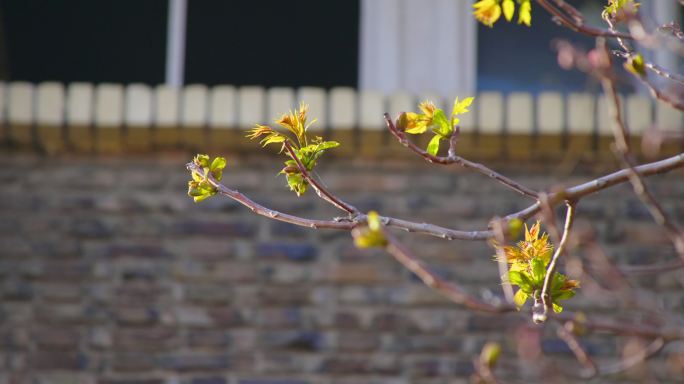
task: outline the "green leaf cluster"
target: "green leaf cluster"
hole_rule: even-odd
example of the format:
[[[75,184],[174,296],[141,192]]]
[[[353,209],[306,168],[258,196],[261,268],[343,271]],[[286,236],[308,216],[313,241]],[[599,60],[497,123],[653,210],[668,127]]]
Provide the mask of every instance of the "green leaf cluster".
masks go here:
[[[224,169],[227,163],[225,158],[221,157],[217,157],[211,160],[209,156],[204,154],[199,154],[194,157],[193,162],[195,165],[201,169],[201,173],[197,171],[191,171],[192,179],[188,184],[188,195],[193,197],[194,202],[199,202],[217,193],[217,189],[209,182],[209,175],[216,181],[221,181]]]
[[[285,165],[280,173],[285,175],[289,188],[299,196],[306,192],[308,183],[300,170],[296,161],[289,152],[284,151],[286,142],[292,147],[297,159],[308,172],[312,171],[320,158],[326,150],[340,146],[339,142],[331,141],[324,141],[319,135],[311,138],[307,135],[308,128],[314,123],[315,119],[307,124],[308,105],[301,103],[299,109],[282,115],[275,123],[285,129],[284,133],[266,125],[257,125],[249,131],[247,137],[251,139],[260,138],[261,146],[280,143],[282,146],[280,152],[285,154],[289,159],[285,161]]]
[[[523,307],[529,297],[536,301],[540,297],[550,260],[553,252],[553,248],[548,239],[548,234],[540,232],[540,223],[538,222],[529,229],[525,224],[525,239],[514,246],[502,246],[507,261],[510,265],[507,280],[513,285],[519,288],[515,294],[514,301],[518,308]],[[579,282],[555,271],[551,281],[549,293],[554,312],[561,312],[563,308],[558,301],[572,298],[575,294],[575,289],[579,287]]]
[[[469,112],[469,108],[475,97],[468,97],[460,101],[456,97],[450,118],[448,118],[443,110],[438,108],[431,101],[427,100],[419,104],[419,108],[423,113],[405,112],[400,115],[397,124],[398,128],[410,134],[421,134],[430,129],[434,135],[428,144],[426,151],[430,154],[434,156],[438,153],[441,140],[449,140],[456,129],[461,120],[456,116]]]
[[[367,216],[367,225],[362,227],[357,227],[352,231],[352,235],[354,238],[354,244],[359,248],[386,247],[388,243],[387,239],[382,229],[382,225],[379,214],[374,211],[370,211]]]

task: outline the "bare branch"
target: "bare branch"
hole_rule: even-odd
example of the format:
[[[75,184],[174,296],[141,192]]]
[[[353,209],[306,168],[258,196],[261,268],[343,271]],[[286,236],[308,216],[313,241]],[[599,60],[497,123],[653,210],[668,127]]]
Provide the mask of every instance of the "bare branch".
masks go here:
[[[574,186],[558,192],[549,194],[549,204],[553,206],[557,205],[566,200],[570,200],[577,201],[582,198],[612,186],[625,182],[629,180],[629,169],[622,169],[613,173],[606,175],[585,183]],[[684,152],[669,158],[654,162],[640,165],[634,167],[634,171],[642,177],[664,173],[679,168],[684,167]],[[524,220],[528,219],[538,213],[542,206],[537,202],[522,210],[505,216],[503,220],[510,220],[516,218]]]
[[[576,320],[578,315],[564,311],[563,313],[549,315],[549,319],[562,322],[573,322],[577,326],[591,332],[603,332],[613,334],[628,336],[634,336],[652,339],[661,338],[666,341],[684,340],[684,331],[680,327],[668,329],[663,329],[661,326],[656,328],[651,326],[630,324],[622,322],[618,323],[587,319],[580,321]]]
[[[570,16],[561,10],[567,10],[567,4],[561,5],[561,0],[553,0],[554,4],[552,4],[547,0],[537,0],[537,3],[541,6],[554,17],[554,20],[558,21],[560,25],[564,26],[574,31],[593,37],[604,36],[602,37],[633,39],[631,35],[585,25],[582,20],[578,20],[574,13]]]
[[[446,297],[455,303],[460,304],[470,309],[480,311],[494,313],[502,313],[515,311],[516,307],[509,305],[496,305],[485,302],[471,296],[453,283],[446,281],[431,271],[405,247],[394,237],[390,233],[385,233],[388,243],[386,249],[391,255],[405,267],[421,279],[425,285],[433,289]]]
[[[650,212],[655,221],[666,230],[679,256],[684,260],[684,235],[678,227],[667,214],[648,188],[639,174],[634,168],[634,161],[630,153],[629,144],[627,138],[627,129],[624,123],[620,106],[620,100],[613,79],[605,75],[602,79],[602,83],[604,91],[611,99],[610,110],[613,123],[613,132],[615,139],[615,145],[618,157],[623,164],[624,168],[628,171],[629,180],[633,187],[635,193]],[[610,58],[605,47],[604,42],[598,42],[599,48],[603,49],[606,57]]]
[[[662,338],[657,338],[642,350],[623,359],[615,363],[598,367],[598,374],[604,375],[622,372],[648,359],[659,352],[666,345],[666,341]]]
[[[575,356],[579,363],[585,366],[587,375],[582,375],[586,378],[595,376],[598,372],[596,364],[592,358],[588,354],[579,342],[579,341],[572,332],[573,322],[566,322],[566,323],[558,327],[557,332],[558,337],[565,342]]]

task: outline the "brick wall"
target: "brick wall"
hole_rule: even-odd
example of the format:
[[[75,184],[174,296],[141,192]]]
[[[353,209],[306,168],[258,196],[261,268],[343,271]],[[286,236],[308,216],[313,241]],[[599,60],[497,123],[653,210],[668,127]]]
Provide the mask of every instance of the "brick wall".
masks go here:
[[[464,311],[429,290],[384,252],[356,250],[348,234],[299,228],[257,217],[233,201],[217,197],[195,205],[185,194],[188,175],[183,166],[190,156],[84,157],[42,158],[25,152],[0,156],[0,383],[124,383],[263,384],[464,383],[472,371],[471,361],[488,339],[503,342],[504,356],[497,372],[506,381],[523,378],[538,382],[556,370],[577,371],[578,366],[552,326],[537,327],[520,315],[490,316]],[[368,160],[324,160],[319,171],[328,187],[360,208],[417,220],[425,220],[462,229],[483,228],[491,216],[526,207],[527,200],[473,173],[431,166],[418,160]],[[594,229],[614,259],[624,263],[647,263],[674,257],[672,248],[625,185],[581,201],[578,231]],[[641,320],[660,326],[684,325],[684,273],[676,271],[653,277],[630,280],[638,289],[631,295],[668,314],[666,319],[630,309],[619,294],[599,295],[590,280],[566,308],[624,321]],[[484,242],[442,241],[418,235],[400,234],[434,269],[480,295],[500,294],[492,249]],[[263,157],[230,159],[224,181],[267,205],[290,213],[323,218],[338,214],[311,194],[299,199],[285,189],[283,177],[276,177],[278,166]],[[584,181],[602,171],[527,164],[494,166],[537,189],[550,186],[558,178],[569,184]],[[684,345],[672,344],[646,367],[610,380],[639,382],[652,378],[676,383],[684,374]],[[666,207],[684,222],[684,179],[681,172],[649,179]],[[601,363],[620,356],[627,341],[600,335],[582,340],[588,351]]]

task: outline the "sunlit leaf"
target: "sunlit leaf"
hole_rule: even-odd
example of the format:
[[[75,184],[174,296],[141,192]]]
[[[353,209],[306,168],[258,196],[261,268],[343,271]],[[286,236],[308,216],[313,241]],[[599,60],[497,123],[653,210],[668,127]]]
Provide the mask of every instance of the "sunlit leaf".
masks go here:
[[[526,302],[529,296],[521,289],[520,289],[515,293],[514,298],[514,302],[517,308],[523,307]]]
[[[199,154],[194,157],[193,162],[198,166],[203,168],[209,166],[210,157],[208,155],[204,154]]]
[[[511,21],[513,16],[515,7],[514,2],[513,0],[503,0],[502,4],[502,8],[504,16],[507,21]]]
[[[452,116],[463,114],[469,112],[469,109],[468,109],[473,102],[474,101],[474,97],[467,97],[460,101],[459,102],[458,98],[455,99],[452,112]]]
[[[472,6],[476,9],[473,13],[477,20],[490,27],[498,20],[500,16],[502,11],[500,6],[498,0],[481,0],[476,3]]]
[[[413,112],[409,112],[405,114],[406,123],[405,132],[411,134],[419,134],[424,133],[427,129],[431,119],[426,119],[424,115],[421,115]]]
[[[543,282],[546,274],[546,270],[544,261],[537,258],[531,260],[532,273],[535,285],[541,285]]]
[[[554,313],[561,313],[563,311],[563,307],[561,305],[554,303],[552,305]]]
[[[446,139],[450,137],[453,131],[453,129],[450,124],[445,114],[441,109],[437,109],[434,113],[433,118],[433,132],[441,136]]]
[[[521,0],[519,7],[518,14],[518,24],[523,24],[527,26],[531,26],[531,5],[530,0]]]
[[[433,137],[428,144],[426,151],[430,154],[434,156],[436,156],[439,150],[439,146],[441,138],[440,135],[434,135]]]
[[[531,292],[533,286],[532,282],[526,274],[525,272],[519,271],[509,271],[508,278],[511,284],[517,285],[522,289],[527,292]]]
[[[210,166],[210,170],[213,177],[219,182],[222,178],[223,169],[226,167],[227,162],[225,158],[221,157],[216,157],[212,162]]]
[[[340,143],[335,141],[323,141],[325,142],[321,142],[318,147],[318,150],[324,150],[332,148],[336,148],[336,147],[340,146]]]
[[[431,119],[432,118],[435,111],[437,109],[435,105],[432,101],[427,100],[425,101],[424,101],[419,104],[419,108],[427,118]]]

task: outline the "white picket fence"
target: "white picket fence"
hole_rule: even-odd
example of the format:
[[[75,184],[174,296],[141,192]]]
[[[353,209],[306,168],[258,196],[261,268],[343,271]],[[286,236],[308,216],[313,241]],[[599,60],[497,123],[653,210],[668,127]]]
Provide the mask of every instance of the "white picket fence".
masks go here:
[[[294,88],[220,85],[212,87],[196,84],[175,88],[162,85],[153,87],[142,84],[105,84],[44,82],[39,84],[24,82],[0,83],[0,120],[10,125],[29,124],[60,127],[65,125],[126,126],[130,129],[150,127],[206,127],[218,129],[246,128],[258,123],[268,123],[303,100],[310,105],[311,115],[319,121],[312,129],[348,129],[357,127],[372,130],[384,129],[383,113],[388,112],[394,115],[402,111],[416,111],[418,101],[429,99],[442,106],[448,106],[452,102],[430,94],[416,95],[401,92],[388,96],[372,91],[360,91],[347,87],[338,87],[328,90],[312,87]],[[476,131],[486,134],[510,133],[515,134],[588,134],[611,135],[610,122],[604,97],[583,93],[570,93],[546,92],[536,95],[520,92],[505,94],[497,92],[481,92],[476,97],[472,113],[464,115],[461,126],[465,132]],[[630,95],[623,98],[626,119],[633,134],[641,133],[653,126],[663,129],[681,131],[684,124],[684,114],[644,96]]]

